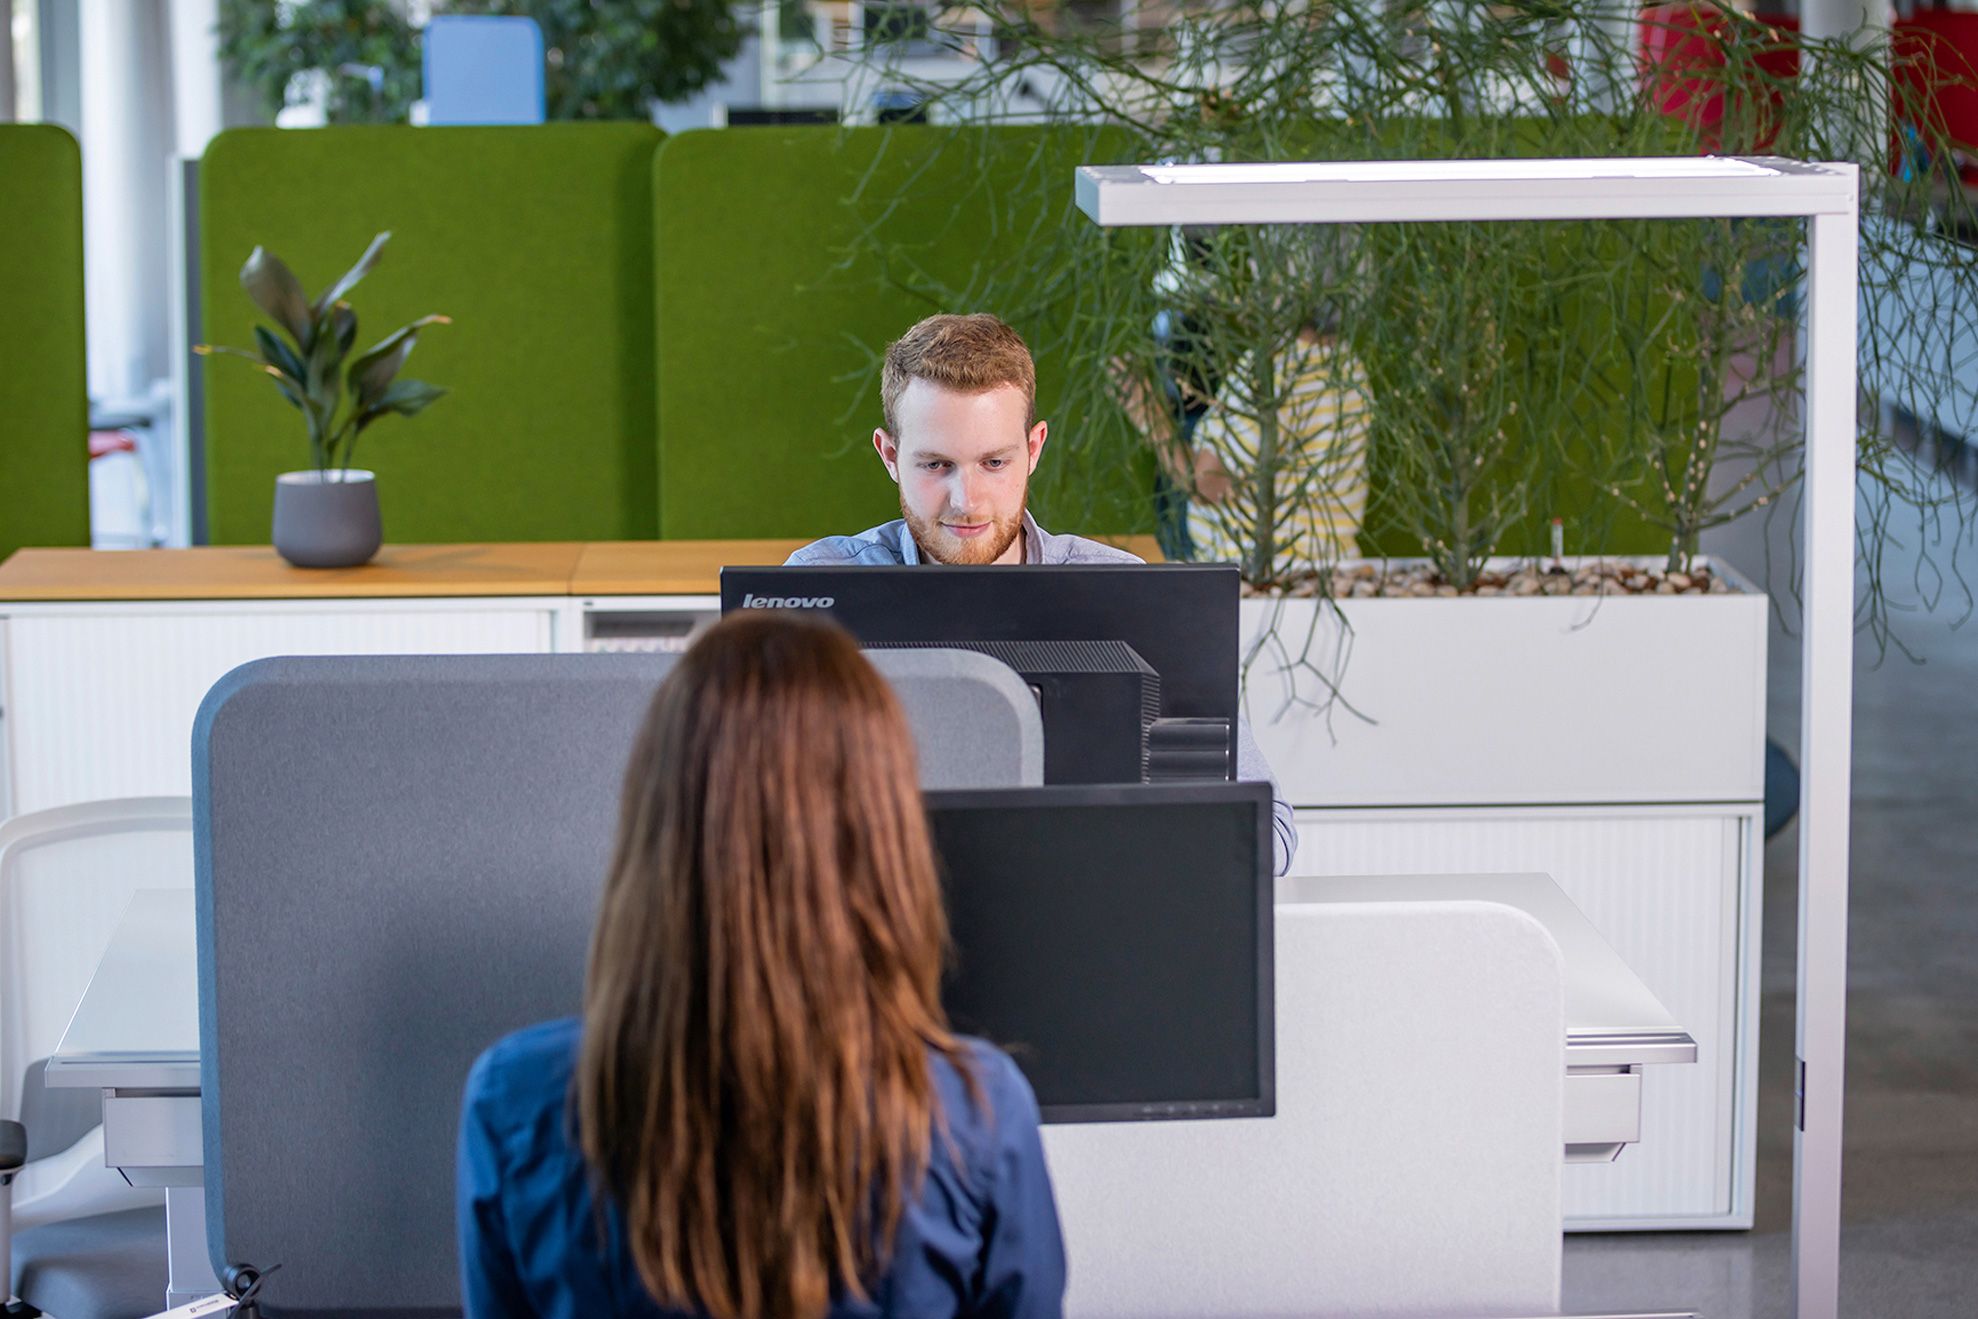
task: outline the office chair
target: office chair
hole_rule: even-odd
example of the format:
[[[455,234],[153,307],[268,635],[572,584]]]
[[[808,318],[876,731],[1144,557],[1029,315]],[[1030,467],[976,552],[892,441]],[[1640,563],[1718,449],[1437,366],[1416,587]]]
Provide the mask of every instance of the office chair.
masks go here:
[[[24,814],[0,823],[0,1118],[0,1250],[0,1281],[29,1304],[65,1319],[129,1319],[161,1310],[167,1283],[165,1222],[161,1191],[132,1189],[104,1160],[100,1093],[47,1087],[44,1070],[133,892],[143,888],[191,887],[190,799],[164,796],[92,802]]]

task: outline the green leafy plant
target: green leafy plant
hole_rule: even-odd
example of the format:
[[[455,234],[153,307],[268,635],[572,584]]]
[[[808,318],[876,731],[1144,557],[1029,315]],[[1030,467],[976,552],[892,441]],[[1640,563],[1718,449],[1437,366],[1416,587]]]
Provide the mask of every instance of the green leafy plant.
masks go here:
[[[347,474],[357,441],[368,428],[388,415],[414,416],[448,392],[438,385],[397,377],[425,326],[450,323],[450,317],[436,314],[421,317],[392,332],[352,359],[358,332],[358,317],[344,297],[377,263],[390,233],[379,233],[355,265],[312,301],[284,261],[257,245],[242,268],[239,281],[258,309],[275,325],[255,327],[256,350],[201,344],[194,348],[200,355],[221,354],[247,360],[271,377],[282,396],[304,416],[313,467],[326,475],[332,468]]]
[[[546,115],[551,119],[648,119],[654,102],[679,102],[716,81],[751,30],[731,0],[514,0],[439,0],[429,7],[432,14],[481,14],[528,17],[536,20],[544,35]],[[321,72],[327,80],[326,120],[331,123],[404,122],[423,85],[421,33],[393,0],[222,0],[219,25],[221,57],[234,77],[257,90],[271,115],[289,103],[298,73]]]
[[[381,0],[296,0],[291,4],[266,0],[221,0],[218,27],[220,56],[232,77],[255,92],[270,118],[286,107],[299,88],[297,76],[319,71],[325,78],[325,117],[329,123],[402,123],[420,92],[422,74],[416,30],[395,5]]]
[[[546,111],[550,119],[649,119],[653,102],[679,103],[719,79],[723,66],[736,55],[751,28],[738,17],[732,0],[614,0],[608,5],[589,0],[449,0],[435,12],[499,14],[534,18],[542,29],[547,60]]]

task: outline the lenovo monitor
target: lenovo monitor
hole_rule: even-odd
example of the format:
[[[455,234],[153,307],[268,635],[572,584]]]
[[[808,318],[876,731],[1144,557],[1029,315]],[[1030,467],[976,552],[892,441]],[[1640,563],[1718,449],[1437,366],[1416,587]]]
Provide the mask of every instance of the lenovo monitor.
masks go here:
[[[1008,663],[1029,685],[1039,704],[1045,732],[1045,779],[1051,784],[1227,780],[1235,778],[1234,731],[1238,707],[1238,572],[1232,565],[1101,565],[951,566],[726,567],[721,574],[722,609],[771,608],[828,614],[869,648],[928,646],[976,650]]]

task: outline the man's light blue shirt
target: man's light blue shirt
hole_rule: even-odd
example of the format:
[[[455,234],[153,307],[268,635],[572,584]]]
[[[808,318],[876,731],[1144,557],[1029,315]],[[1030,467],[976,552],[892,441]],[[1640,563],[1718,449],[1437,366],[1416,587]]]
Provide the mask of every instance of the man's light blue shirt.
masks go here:
[[[902,519],[896,519],[858,534],[826,537],[800,548],[786,560],[789,566],[918,565],[924,562],[917,543]],[[1023,517],[1024,564],[1144,563],[1131,552],[1075,535],[1054,535],[1043,530],[1026,510]]]
[[[918,565],[924,562],[917,543],[901,518],[857,534],[826,537],[796,550],[785,562],[790,566],[887,566]],[[1272,789],[1276,874],[1287,875],[1298,844],[1294,814],[1244,719],[1237,719],[1237,767],[1239,780],[1268,782]],[[1145,563],[1131,552],[1075,535],[1054,535],[1043,530],[1026,510],[1023,516],[1024,564],[1064,564]]]

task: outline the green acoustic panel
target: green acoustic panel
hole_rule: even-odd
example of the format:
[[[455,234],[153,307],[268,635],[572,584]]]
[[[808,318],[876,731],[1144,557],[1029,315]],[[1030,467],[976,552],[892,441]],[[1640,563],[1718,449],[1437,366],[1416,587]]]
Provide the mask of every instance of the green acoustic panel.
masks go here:
[[[1552,519],[1560,519],[1565,553],[1648,555],[1668,552],[1670,537],[1602,490],[1608,479],[1592,437],[1636,432],[1669,435],[1693,431],[1699,411],[1694,356],[1680,363],[1667,351],[1670,341],[1693,348],[1697,320],[1671,308],[1668,290],[1649,285],[1647,257],[1657,271],[1681,269],[1697,234],[1685,223],[1658,220],[1515,226],[1519,241],[1529,242],[1540,259],[1520,266],[1497,306],[1510,312],[1503,325],[1512,360],[1527,346],[1539,360],[1531,379],[1561,381],[1578,390],[1571,405],[1544,412],[1544,400],[1522,399],[1526,409],[1503,424],[1510,443],[1500,468],[1472,500],[1472,509],[1488,507],[1491,487],[1525,486],[1525,512],[1496,543],[1497,554],[1521,556],[1549,554]],[[1367,556],[1417,557],[1425,550],[1397,513],[1392,495],[1399,483],[1379,419],[1382,380],[1419,374],[1435,359],[1407,334],[1390,334],[1366,354],[1375,413],[1368,472],[1369,507],[1358,547]],[[1368,242],[1382,295],[1416,306],[1409,294],[1425,281],[1455,282],[1448,259],[1423,260],[1397,225],[1373,232]],[[1611,475],[1644,501],[1653,495],[1653,481],[1639,474]],[[1539,437],[1525,419],[1539,414],[1555,429],[1538,458]],[[1508,226],[1473,226],[1501,239]],[[1608,278],[1628,261],[1631,279]]]
[[[656,534],[650,161],[663,134],[648,125],[601,123],[512,127],[253,129],[225,132],[210,144],[200,170],[203,333],[208,342],[251,347],[257,311],[237,283],[238,269],[257,243],[289,263],[312,297],[347,269],[379,230],[394,234],[379,265],[352,293],[360,348],[414,317],[437,311],[454,320],[424,332],[403,373],[453,391],[418,417],[387,417],[365,433],[353,463],[377,471],[387,540],[405,542],[642,538]],[[309,463],[302,419],[248,363],[214,356],[205,365],[210,527],[215,543],[267,542],[274,477]]]
[[[1035,249],[1054,226],[1091,224],[1074,209],[1073,169],[1130,151],[1125,135],[1079,129],[885,127],[698,130],[668,139],[654,165],[660,463],[660,528],[666,538],[813,536],[859,530],[898,515],[896,493],[870,446],[880,415],[877,352],[919,318],[935,311],[988,311],[1004,316],[1034,345],[1072,343],[1073,351],[1038,354],[1038,409],[1053,435],[1033,488],[1032,509],[1053,531],[1151,531],[1151,459],[1078,442],[1082,420],[1056,407],[1068,374],[1092,355],[1076,351],[1079,307],[1100,289],[1046,268]],[[1028,293],[957,304],[932,292],[1029,284]],[[1036,267],[1035,281],[1008,278]]]
[[[81,170],[77,143],[57,126],[0,124],[0,241],[0,560],[25,545],[87,545],[89,541],[86,356],[85,351]]]

